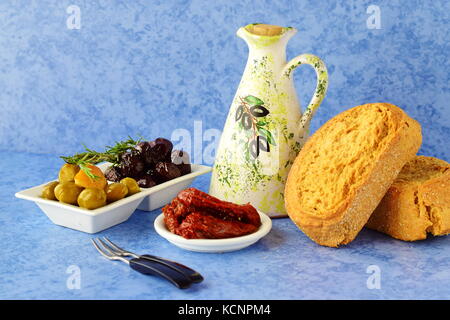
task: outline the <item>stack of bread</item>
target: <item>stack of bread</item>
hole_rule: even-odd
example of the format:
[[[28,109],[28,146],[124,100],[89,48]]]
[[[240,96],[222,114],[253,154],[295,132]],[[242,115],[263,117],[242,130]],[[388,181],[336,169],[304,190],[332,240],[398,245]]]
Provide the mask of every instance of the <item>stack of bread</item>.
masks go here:
[[[351,242],[364,226],[383,232],[397,239],[412,241],[426,238],[428,233],[435,235],[442,235],[450,233],[450,165],[445,161],[429,157],[416,156],[422,141],[421,128],[418,122],[411,118],[401,109],[391,104],[383,103],[375,103],[355,107],[344,112],[331,119],[312,135],[298,155],[290,171],[285,190],[285,205],[290,218],[307,236],[320,245],[335,247]]]

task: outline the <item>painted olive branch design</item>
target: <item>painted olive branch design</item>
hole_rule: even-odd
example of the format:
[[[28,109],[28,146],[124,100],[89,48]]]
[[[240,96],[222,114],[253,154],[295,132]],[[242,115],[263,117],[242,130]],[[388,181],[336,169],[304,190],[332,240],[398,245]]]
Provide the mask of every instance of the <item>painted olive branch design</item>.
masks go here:
[[[235,122],[241,121],[241,124],[244,130],[252,130],[252,138],[249,138],[248,147],[251,155],[256,159],[259,155],[261,151],[270,152],[270,145],[276,145],[271,132],[267,128],[267,122],[264,118],[271,112],[264,106],[264,101],[252,95],[249,95],[245,97],[239,97],[240,103],[236,111],[235,118]]]

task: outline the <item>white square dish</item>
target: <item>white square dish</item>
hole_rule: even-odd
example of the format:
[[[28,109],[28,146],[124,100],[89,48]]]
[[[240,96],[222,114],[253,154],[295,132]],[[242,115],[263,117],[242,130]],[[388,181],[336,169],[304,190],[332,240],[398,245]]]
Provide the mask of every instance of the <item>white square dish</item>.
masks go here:
[[[127,220],[138,207],[142,210],[150,211],[160,207],[168,203],[182,190],[189,186],[197,176],[210,172],[212,168],[207,166],[192,164],[192,172],[182,176],[150,188],[142,188],[140,192],[97,209],[91,210],[84,209],[70,204],[61,203],[57,201],[44,199],[40,197],[43,188],[47,183],[18,192],[14,195],[18,198],[32,201],[37,204],[53,223],[66,227],[88,233],[96,233],[111,227]],[[98,165],[104,172],[109,165],[107,163]]]

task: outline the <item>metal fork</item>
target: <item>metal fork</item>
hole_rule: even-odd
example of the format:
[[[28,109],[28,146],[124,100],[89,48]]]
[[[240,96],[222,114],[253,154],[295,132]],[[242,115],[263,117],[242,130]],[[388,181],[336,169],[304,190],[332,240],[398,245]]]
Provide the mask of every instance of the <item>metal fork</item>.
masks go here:
[[[116,254],[100,239],[90,239],[96,249],[99,251],[101,255],[110,260],[119,260],[129,265],[133,269],[143,274],[148,275],[152,275],[161,277],[169,281],[177,287],[181,289],[187,288],[192,284],[192,280],[184,274],[174,270],[161,263],[145,259],[137,258],[133,258],[128,260]]]
[[[143,255],[139,255],[121,248],[114,243],[106,237],[103,237],[104,241],[106,241],[110,249],[117,255],[122,257],[127,256],[132,256],[130,257],[145,259],[151,261],[158,262],[165,265],[170,268],[182,273],[191,279],[191,281],[196,283],[200,282],[204,279],[200,273],[180,263],[163,258],[147,254]]]

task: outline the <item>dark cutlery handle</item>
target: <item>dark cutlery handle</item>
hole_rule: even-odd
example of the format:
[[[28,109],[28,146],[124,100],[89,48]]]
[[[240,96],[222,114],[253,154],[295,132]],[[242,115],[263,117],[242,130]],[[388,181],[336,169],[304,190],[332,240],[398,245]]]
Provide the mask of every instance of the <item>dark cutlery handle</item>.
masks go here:
[[[135,258],[128,261],[131,268],[141,273],[146,275],[150,275],[159,276],[169,281],[177,287],[181,289],[187,288],[191,285],[192,281],[188,277],[181,273],[163,264],[151,260],[139,258]]]
[[[166,259],[160,257],[149,255],[142,255],[141,258],[144,258],[151,261],[156,261],[167,266],[184,274],[190,278],[192,282],[198,283],[203,281],[204,278],[203,278],[201,274],[194,270],[184,265],[177,262]]]

